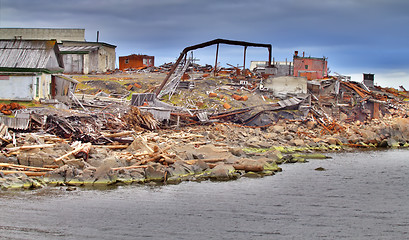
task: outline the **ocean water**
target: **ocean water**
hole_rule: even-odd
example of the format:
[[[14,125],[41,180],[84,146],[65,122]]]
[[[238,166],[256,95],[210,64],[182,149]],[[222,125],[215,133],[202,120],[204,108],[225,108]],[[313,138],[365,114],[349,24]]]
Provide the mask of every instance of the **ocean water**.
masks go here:
[[[79,188],[75,191],[66,191],[65,187],[48,188],[28,191],[0,191],[0,239],[372,239],[409,239],[409,150],[404,150],[379,151],[330,154],[333,158],[322,160],[311,160],[307,163],[301,163],[281,165],[283,172],[263,178],[242,178],[236,181],[222,182],[184,182],[178,185],[152,186],[131,185],[105,189],[91,189]],[[318,171],[319,166],[326,171]]]

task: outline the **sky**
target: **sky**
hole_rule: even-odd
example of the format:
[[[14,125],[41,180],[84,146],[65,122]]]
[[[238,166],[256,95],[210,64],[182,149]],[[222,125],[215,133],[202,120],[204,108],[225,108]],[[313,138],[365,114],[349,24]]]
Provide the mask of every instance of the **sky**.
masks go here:
[[[144,54],[155,56],[155,65],[158,66],[166,62],[174,62],[185,47],[220,38],[232,40],[271,44],[273,48],[273,56],[276,61],[292,61],[294,51],[305,52],[305,56],[318,57],[327,57],[330,74],[338,73],[344,75],[352,76],[352,80],[362,81],[362,73],[375,73],[375,84],[385,87],[398,87],[402,84],[409,91],[409,1],[404,0],[217,0],[53,0],[0,0],[0,28],[84,28],[86,41],[96,41],[96,31],[100,32],[99,41],[115,45],[117,56],[124,56],[132,54]],[[243,65],[243,46],[220,45],[218,59],[222,66],[233,65]],[[199,64],[214,64],[215,60],[216,46],[212,46],[194,51],[195,58],[200,59]],[[268,61],[268,53],[267,49],[248,47],[246,58],[246,66],[250,66],[250,61]]]

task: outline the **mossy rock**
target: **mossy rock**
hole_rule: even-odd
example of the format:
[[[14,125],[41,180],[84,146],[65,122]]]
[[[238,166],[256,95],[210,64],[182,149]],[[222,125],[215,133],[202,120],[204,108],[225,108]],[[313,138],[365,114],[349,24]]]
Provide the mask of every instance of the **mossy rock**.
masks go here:
[[[279,172],[283,170],[275,163],[266,163],[262,166],[264,167],[264,171],[266,171]]]
[[[296,158],[313,159],[323,159],[332,158],[330,157],[325,156],[327,155],[315,153],[313,154],[292,154],[293,157]]]
[[[254,178],[258,178],[262,177],[262,175],[258,173],[249,171],[250,172],[246,172],[243,176],[243,177]]]

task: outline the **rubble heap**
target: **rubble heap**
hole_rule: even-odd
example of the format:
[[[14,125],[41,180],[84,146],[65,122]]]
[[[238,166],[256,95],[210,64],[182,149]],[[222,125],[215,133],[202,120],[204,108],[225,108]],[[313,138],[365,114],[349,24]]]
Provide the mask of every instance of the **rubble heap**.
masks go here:
[[[310,158],[326,158],[321,152],[362,148],[386,148],[409,147],[409,120],[406,100],[409,96],[407,92],[378,87],[370,89],[360,83],[340,79],[336,77],[307,82],[308,92],[283,95],[260,86],[265,80],[264,76],[250,75],[244,78],[237,75],[237,69],[233,69],[230,73],[213,76],[204,72],[192,72],[189,81],[194,82],[176,90],[172,97],[164,96],[161,101],[144,94],[139,106],[130,106],[129,102],[104,97],[100,95],[91,96],[77,95],[71,110],[57,110],[50,108],[34,108],[11,110],[13,117],[0,116],[4,120],[0,125],[0,187],[5,188],[33,188],[49,185],[75,186],[142,183],[177,183],[181,181],[224,180],[271,175],[280,170],[279,165],[283,163],[305,162]]]

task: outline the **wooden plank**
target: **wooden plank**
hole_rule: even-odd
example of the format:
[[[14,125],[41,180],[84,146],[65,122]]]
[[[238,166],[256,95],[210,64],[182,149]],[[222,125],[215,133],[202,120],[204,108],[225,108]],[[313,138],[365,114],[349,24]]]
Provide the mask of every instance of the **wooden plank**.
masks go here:
[[[40,144],[42,145],[37,145],[23,146],[11,148],[5,149],[10,152],[22,150],[28,150],[42,148],[48,148],[53,147],[57,144]]]
[[[40,172],[24,171],[8,170],[0,170],[0,172],[4,174],[5,175],[7,175],[17,173],[23,173],[28,176],[43,176],[48,172]]]

